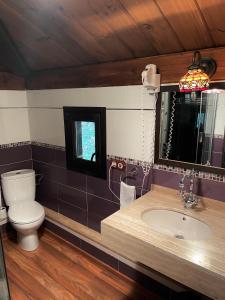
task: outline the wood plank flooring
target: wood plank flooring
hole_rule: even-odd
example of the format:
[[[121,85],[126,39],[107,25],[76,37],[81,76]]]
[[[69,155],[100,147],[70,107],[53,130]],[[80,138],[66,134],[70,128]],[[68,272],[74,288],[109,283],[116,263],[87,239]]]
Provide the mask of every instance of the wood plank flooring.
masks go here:
[[[49,300],[53,299],[60,300],[70,300],[74,299],[81,300],[124,300],[128,299],[141,300],[162,300],[159,296],[152,292],[146,290],[136,283],[120,273],[109,267],[67,242],[48,231],[44,231],[40,239],[40,246],[35,252],[26,252],[20,249],[13,240],[6,239],[3,243],[10,290],[12,300],[25,300],[29,299],[36,300]]]

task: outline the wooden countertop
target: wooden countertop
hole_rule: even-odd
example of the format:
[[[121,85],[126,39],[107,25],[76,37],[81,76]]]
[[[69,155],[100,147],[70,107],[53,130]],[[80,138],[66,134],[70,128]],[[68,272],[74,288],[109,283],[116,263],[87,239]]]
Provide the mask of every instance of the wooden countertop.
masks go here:
[[[225,299],[225,203],[211,199],[203,198],[197,208],[193,209],[185,209],[179,195],[177,190],[170,189],[155,185],[150,192],[137,200],[129,206],[120,210],[102,221],[102,237],[107,246],[118,253],[136,262],[142,263],[155,270],[177,281],[214,299]],[[208,224],[212,231],[212,235],[206,240],[195,241],[187,240],[182,240],[154,231],[145,223],[141,220],[141,214],[146,210],[155,208],[174,210],[196,218]]]

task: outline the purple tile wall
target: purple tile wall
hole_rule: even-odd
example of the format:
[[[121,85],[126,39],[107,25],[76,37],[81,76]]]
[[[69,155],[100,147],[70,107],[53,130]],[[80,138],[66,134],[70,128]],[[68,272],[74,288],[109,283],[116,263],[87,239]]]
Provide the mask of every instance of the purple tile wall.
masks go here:
[[[108,190],[108,181],[103,179],[93,177],[72,171],[66,169],[66,160],[65,151],[42,146],[32,145],[33,166],[37,173],[43,174],[44,178],[37,190],[37,200],[45,206],[59,212],[72,219],[97,231],[100,231],[100,226],[101,220],[114,213],[119,209],[119,200]],[[140,197],[143,178],[143,172],[141,167],[131,164],[127,164],[126,170],[122,173],[118,170],[112,169],[111,174],[111,187],[116,195],[119,196],[120,184],[120,177],[124,178],[128,176],[125,180],[128,184],[137,186],[137,198]],[[171,188],[178,189],[179,182],[182,175],[165,170],[153,169],[145,179],[143,194],[150,190],[151,183]],[[225,183],[211,180],[195,178],[195,190],[198,195],[213,198],[218,200],[225,201]],[[128,175],[136,166],[137,172],[137,176],[133,177]],[[108,161],[108,170],[110,165],[110,161]]]
[[[213,139],[212,152],[212,163],[211,161],[212,166],[219,167],[223,166],[222,165],[223,156],[224,140],[220,138],[215,138]]]
[[[65,151],[43,146],[32,145],[20,145],[8,148],[0,148],[0,174],[11,170],[27,168],[34,168],[36,173],[45,175],[37,189],[37,200],[45,206],[61,213],[97,231],[100,231],[100,221],[119,209],[119,200],[108,190],[108,181],[67,170],[66,165],[66,158]],[[118,170],[112,169],[111,174],[111,187],[116,195],[119,196],[120,184],[120,177],[124,178],[128,176],[125,180],[128,184],[137,186],[137,197],[140,196],[143,177],[142,167],[131,164],[127,164],[127,169],[123,172]],[[143,194],[150,190],[151,183],[160,185],[171,188],[178,189],[178,185],[181,175],[176,173],[165,170],[154,169],[145,180]],[[225,201],[225,183],[206,179],[195,179],[195,185],[196,193],[202,196],[213,198],[218,200]],[[136,166],[137,172],[137,176],[133,177],[128,175]],[[214,150],[222,148],[218,141],[214,141]],[[110,165],[110,161],[108,161],[108,170]]]
[[[33,167],[31,145],[20,145],[16,146],[7,148],[0,148],[0,174],[10,171],[14,170],[25,169],[30,169]]]
[[[200,178],[195,178],[194,183],[194,188],[195,192],[197,195],[206,197],[222,201],[225,201],[225,183],[223,182],[216,181]],[[153,172],[152,180],[153,184],[164,186],[169,188],[178,189],[178,187],[180,179],[183,175],[171,172],[164,170],[154,169]]]
[[[68,217],[97,231],[100,231],[100,226],[101,220],[105,218],[119,209],[119,201],[109,190],[108,185],[108,181],[103,179],[97,178],[72,171],[66,169],[66,160],[65,151],[42,146],[32,145],[33,166],[36,172],[45,176],[38,188],[37,186],[37,200],[45,206],[61,213]],[[119,197],[120,185],[120,178],[121,174],[125,177],[135,166],[128,164],[125,172],[121,173],[121,171],[113,169],[111,173],[111,187],[116,195]],[[137,196],[140,196],[143,174],[141,168],[137,166],[138,175],[134,178],[128,177],[126,181],[130,184],[137,186]],[[144,193],[148,191],[150,187],[151,176],[145,180]],[[110,165],[108,160],[108,170]]]
[[[32,145],[33,161],[34,168],[37,173],[45,175],[39,187],[37,187],[37,200],[45,206],[50,208],[80,223],[98,231],[100,231],[100,224],[101,220],[119,209],[119,202],[108,190],[106,180],[100,179],[75,172],[66,169],[66,162],[65,151],[40,146]],[[118,196],[119,194],[119,186],[118,182],[113,182],[112,186]]]

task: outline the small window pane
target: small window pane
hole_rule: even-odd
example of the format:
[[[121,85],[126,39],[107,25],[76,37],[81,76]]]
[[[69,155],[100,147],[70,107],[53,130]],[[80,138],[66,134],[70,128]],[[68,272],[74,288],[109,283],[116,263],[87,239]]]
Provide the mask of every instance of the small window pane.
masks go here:
[[[92,161],[96,161],[96,155],[95,134],[95,122],[80,121],[76,121],[75,123],[76,139],[76,153],[77,157],[86,160]]]

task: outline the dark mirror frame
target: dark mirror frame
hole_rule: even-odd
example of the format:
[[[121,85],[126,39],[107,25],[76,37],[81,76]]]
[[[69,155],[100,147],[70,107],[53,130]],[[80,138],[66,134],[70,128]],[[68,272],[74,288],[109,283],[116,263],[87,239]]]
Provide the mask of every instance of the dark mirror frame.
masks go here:
[[[179,91],[179,86],[177,85],[166,85],[160,87],[160,91],[156,105],[156,120],[155,141],[155,150],[154,163],[159,164],[172,166],[179,167],[185,169],[195,169],[196,171],[200,171],[209,173],[213,173],[223,175],[225,175],[225,169],[211,166],[206,166],[198,164],[184,162],[180,161],[170,160],[164,159],[159,157],[159,152],[160,146],[159,148],[160,138],[160,132],[161,110],[161,92],[178,91]],[[214,82],[210,84],[210,89],[214,88],[223,89],[225,90],[225,82]],[[224,148],[225,146],[225,141],[224,143]]]
[[[106,119],[106,108],[102,107],[63,107],[64,115],[65,142],[66,146],[66,155],[67,167],[68,169],[87,174],[88,175],[102,178],[106,179],[107,175],[106,168]],[[76,149],[75,145],[76,143],[75,139],[74,126],[74,121],[86,121],[95,122],[96,154],[96,161],[82,159],[76,157]]]

